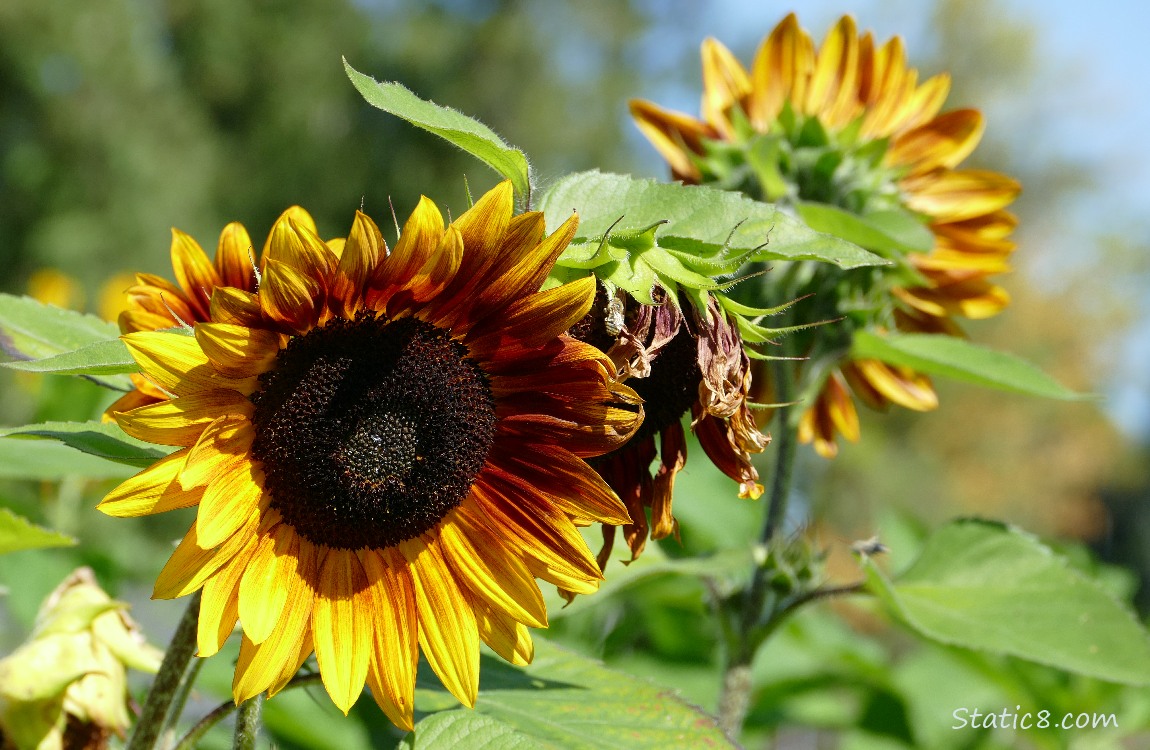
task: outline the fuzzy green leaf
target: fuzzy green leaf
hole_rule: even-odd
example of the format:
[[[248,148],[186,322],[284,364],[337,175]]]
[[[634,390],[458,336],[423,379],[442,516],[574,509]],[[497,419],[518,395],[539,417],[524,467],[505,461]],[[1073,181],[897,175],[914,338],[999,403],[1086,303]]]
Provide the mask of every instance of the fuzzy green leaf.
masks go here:
[[[483,658],[479,696],[474,710],[458,709],[436,711],[419,722],[400,746],[409,750],[466,750],[470,748],[526,748],[552,750],[599,750],[603,748],[734,748],[713,719],[669,690],[609,669],[598,662],[562,649],[536,636],[533,664],[520,670],[495,659]],[[430,702],[425,691],[417,691],[416,706]]]
[[[95,479],[114,478],[119,479],[126,478],[139,471],[137,467],[86,454],[65,445],[48,440],[32,440],[20,437],[0,437],[0,478],[53,481],[75,476]]]
[[[414,125],[437,135],[477,158],[511,181],[519,196],[530,196],[529,164],[523,152],[509,145],[486,125],[457,111],[421,98],[397,82],[378,82],[352,68],[345,58],[344,66],[349,79],[368,103],[377,108],[401,118]]]
[[[153,444],[138,440],[129,436],[116,424],[97,421],[82,422],[48,422],[17,427],[0,429],[0,438],[16,436],[57,440],[70,447],[89,455],[141,468],[147,467],[170,452]]]
[[[887,257],[908,252],[927,252],[934,246],[934,236],[925,225],[910,213],[898,211],[881,212],[863,217],[853,214],[836,207],[819,203],[801,203],[796,207],[800,217],[813,229],[836,236]]]
[[[131,387],[127,379],[114,377],[114,373],[136,371],[136,366],[129,370],[104,369],[91,372],[67,369],[83,361],[68,357],[60,361],[54,360],[58,356],[99,345],[90,355],[101,359],[116,358],[108,354],[115,345],[107,343],[120,335],[116,325],[96,317],[42,303],[32,298],[0,294],[0,349],[17,361],[0,363],[11,368],[37,372],[50,372],[62,374],[86,374],[92,380],[107,387],[123,390]],[[54,363],[44,367],[32,363],[50,361]]]
[[[586,254],[584,244],[599,239],[622,217],[612,231],[633,230],[665,221],[658,233],[661,246],[715,261],[722,254],[734,261],[726,273],[733,273],[742,261],[813,260],[832,263],[844,268],[890,264],[886,260],[844,240],[814,230],[770,204],[755,201],[740,194],[703,186],[684,186],[595,171],[572,174],[553,184],[538,205],[548,215],[549,229],[554,229],[574,209],[580,213],[580,227],[570,252]]]
[[[0,294],[0,349],[12,357],[20,359],[39,359],[80,348],[85,345],[118,337],[119,331],[116,325],[96,317],[42,303],[30,297],[19,297],[7,294]]]
[[[907,366],[924,373],[949,377],[961,381],[1011,392],[1064,400],[1090,398],[1087,394],[1078,393],[1063,386],[1033,365],[1013,355],[984,348],[960,338],[942,335],[922,334],[894,334],[881,336],[861,329],[854,334],[851,356],[855,358],[874,358],[891,364]]]
[[[882,599],[896,617],[919,634],[945,644],[1015,656],[1057,668],[1110,681],[1135,685],[1150,685],[1150,637],[1131,612],[1095,581],[1080,573],[1031,536],[1003,524],[965,519],[945,525],[928,539],[918,559],[893,583],[870,559],[864,560],[868,588]]]
[[[26,519],[16,515],[8,509],[0,507],[0,554],[4,554],[29,549],[68,546],[72,546],[77,543],[75,539],[66,535],[37,526]]]
[[[131,356],[124,343],[117,338],[88,344],[79,348],[39,359],[21,360],[3,363],[6,367],[23,371],[54,374],[99,375],[112,375],[139,372],[139,366]],[[126,387],[130,387],[130,381],[125,379]]]

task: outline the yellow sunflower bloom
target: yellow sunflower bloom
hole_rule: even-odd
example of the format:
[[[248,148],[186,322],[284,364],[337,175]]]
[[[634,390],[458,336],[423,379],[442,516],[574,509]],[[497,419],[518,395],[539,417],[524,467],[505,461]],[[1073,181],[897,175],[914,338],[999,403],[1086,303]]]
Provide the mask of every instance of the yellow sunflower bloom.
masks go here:
[[[908,67],[902,42],[897,36],[879,46],[869,31],[860,35],[851,16],[842,17],[818,47],[791,13],[763,40],[748,71],[725,46],[711,38],[702,44],[703,93],[700,119],[663,109],[645,100],[632,100],[630,108],[639,128],[668,162],[675,177],[689,183],[716,183],[766,201],[822,203],[865,217],[893,209],[911,212],[924,220],[934,239],[930,251],[909,253],[902,259],[914,278],[889,286],[889,326],[905,331],[962,335],[953,317],[987,318],[1007,307],[1010,296],[989,278],[1009,270],[1007,260],[1015,245],[1009,238],[1017,220],[1005,210],[1021,190],[1017,181],[993,171],[957,168],[976,147],[984,130],[982,114],[971,108],[940,113],[949,90],[949,77],[943,74],[919,83],[917,70]],[[938,402],[928,377],[878,362],[844,362],[842,370],[857,398],[881,409],[892,403],[918,410],[934,409]],[[840,377],[832,376],[804,419],[803,437],[827,458],[837,453],[836,434],[857,440],[857,414]]]
[[[154,596],[173,599],[203,589],[198,638],[200,657],[215,654],[239,621],[243,635],[233,686],[235,701],[280,690],[314,651],[324,686],[336,705],[347,713],[365,685],[393,723],[409,730],[419,648],[451,694],[470,707],[477,697],[480,640],[513,664],[528,663],[533,651],[528,627],[546,627],[548,617],[535,578],[581,594],[595,591],[602,574],[576,525],[629,523],[626,508],[584,460],[621,446],[642,421],[637,394],[614,381],[612,364],[600,351],[564,333],[587,313],[595,293],[594,278],[540,291],[541,284],[575,232],[576,216],[546,237],[541,213],[514,215],[512,187],[504,182],[446,227],[436,204],[422,198],[390,252],[373,220],[359,212],[345,243],[324,244],[307,224],[287,216],[276,224],[264,255],[259,293],[222,285],[201,306],[212,319],[195,325],[195,336],[143,331],[122,337],[148,379],[173,398],[115,415],[130,436],[180,449],[116,488],[98,507],[112,516],[136,516],[198,505],[196,520],[158,577]]]

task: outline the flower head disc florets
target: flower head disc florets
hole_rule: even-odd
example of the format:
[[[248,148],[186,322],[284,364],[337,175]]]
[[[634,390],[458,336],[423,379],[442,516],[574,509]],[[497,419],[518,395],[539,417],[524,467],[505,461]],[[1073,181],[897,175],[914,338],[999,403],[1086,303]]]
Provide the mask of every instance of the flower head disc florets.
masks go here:
[[[116,488],[99,506],[110,515],[135,516],[197,505],[196,521],[159,576],[154,596],[170,599],[203,589],[198,638],[200,656],[215,654],[239,621],[244,633],[232,688],[236,700],[282,689],[313,651],[326,689],[341,710],[348,711],[366,683],[383,711],[400,727],[412,728],[415,671],[420,648],[449,691],[469,706],[477,696],[480,639],[513,664],[527,663],[533,651],[527,627],[545,627],[546,611],[535,577],[577,593],[593,593],[602,574],[576,525],[629,523],[629,513],[585,460],[626,443],[643,417],[635,392],[614,381],[614,366],[602,352],[564,333],[589,310],[596,288],[591,278],[540,291],[541,284],[575,232],[575,216],[548,237],[539,212],[514,216],[511,185],[504,182],[448,226],[434,203],[423,198],[390,251],[373,221],[359,213],[346,240],[321,241],[298,208],[280,217],[263,252],[259,290],[217,285],[193,336],[139,330],[123,338],[160,399],[114,416],[126,433],[179,450]]]
[[[824,206],[862,218],[868,230],[894,233],[897,248],[883,248],[897,262],[887,271],[842,277],[835,269],[820,269],[804,287],[780,290],[780,299],[791,299],[810,293],[846,301],[824,317],[847,316],[845,325],[902,331],[962,335],[954,317],[983,318],[998,314],[1010,299],[989,277],[1007,271],[1015,218],[1005,210],[1021,189],[1016,181],[994,171],[958,168],[977,146],[984,129],[982,114],[971,108],[940,113],[949,91],[949,77],[941,74],[920,83],[898,36],[879,46],[869,31],[860,35],[851,16],[843,16],[818,47],[791,13],[763,40],[748,71],[719,41],[707,39],[702,46],[703,88],[701,118],[662,109],[647,101],[633,100],[630,107],[639,127],[668,162],[675,178],[743,192],[757,199],[787,203],[818,230],[835,231],[817,224]],[[938,402],[929,379],[913,370],[874,360],[853,360],[839,356],[835,367],[826,367],[826,389],[804,415],[802,437],[826,457],[836,454],[835,433],[857,441],[859,421],[847,388],[867,404],[882,409],[892,403],[916,410],[934,409]],[[837,348],[833,344],[825,351],[799,351],[814,361]]]

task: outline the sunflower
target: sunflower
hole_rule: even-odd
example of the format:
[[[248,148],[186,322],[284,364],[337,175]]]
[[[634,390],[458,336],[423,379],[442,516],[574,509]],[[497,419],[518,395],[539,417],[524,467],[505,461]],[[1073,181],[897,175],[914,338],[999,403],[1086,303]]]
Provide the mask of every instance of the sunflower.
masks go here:
[[[532,659],[529,627],[546,627],[547,615],[535,578],[581,594],[595,591],[602,576],[576,525],[629,523],[625,507],[584,460],[624,444],[643,418],[635,392],[614,382],[612,364],[600,351],[564,334],[590,307],[595,291],[593,278],[539,291],[554,262],[574,234],[576,216],[546,237],[542,213],[513,214],[513,188],[504,182],[446,227],[436,204],[423,197],[390,252],[373,220],[359,212],[343,246],[324,244],[309,227],[289,218],[276,224],[264,259],[259,293],[217,286],[210,301],[211,322],[195,324],[194,337],[170,332],[134,332],[122,337],[147,378],[173,398],[115,415],[129,435],[180,449],[116,488],[98,507],[112,516],[135,516],[198,505],[196,520],[158,577],[154,596],[173,599],[203,589],[198,635],[199,656],[215,654],[239,620],[243,636],[232,689],[236,701],[281,690],[314,650],[324,688],[346,714],[366,684],[382,710],[396,725],[409,729],[419,648],[451,694],[470,707],[477,694],[480,640],[515,665]]]
[[[648,101],[632,100],[630,109],[640,129],[669,163],[675,177],[689,183],[710,183],[745,192],[759,200],[827,205],[872,220],[909,215],[925,223],[930,232],[924,251],[905,252],[896,260],[901,271],[879,286],[882,312],[864,326],[962,336],[954,317],[985,318],[997,314],[1010,302],[1007,293],[989,278],[1007,270],[1016,218],[1005,210],[1021,190],[1016,180],[992,171],[957,167],[976,148],[984,129],[982,114],[971,108],[940,113],[950,88],[949,76],[939,75],[918,84],[917,70],[908,67],[902,42],[897,36],[878,47],[870,32],[859,35],[852,17],[841,17],[818,49],[791,13],[762,41],[749,72],[720,42],[709,38],[702,46],[703,83],[702,119],[662,109]],[[938,401],[929,378],[919,373],[874,360],[855,360],[839,355],[838,365],[825,373],[825,385],[802,420],[803,437],[827,458],[837,453],[836,433],[857,441],[858,418],[847,388],[871,407],[883,409],[892,403],[921,411],[935,408]]]
[[[230,287],[229,299],[238,293],[255,294],[259,281],[257,261],[249,233],[241,223],[231,222],[221,231],[214,259],[210,260],[200,244],[188,234],[173,227],[170,253],[176,284],[155,274],[139,273],[124,293],[126,300],[117,320],[122,333],[160,330],[212,321],[212,294],[217,287]],[[135,388],[108,407],[106,415],[167,399],[168,395],[139,373],[131,376]],[[281,215],[277,224],[291,219],[315,234],[317,226],[309,213],[299,206],[293,206]],[[336,251],[341,240],[330,240]],[[265,253],[271,240],[270,234],[263,248]]]
[[[646,413],[643,423],[626,444],[589,462],[624,501],[633,520],[621,527],[633,561],[641,555],[648,537],[658,540],[679,532],[672,510],[674,481],[688,460],[683,420],[688,413],[692,418],[690,426],[711,462],[739,485],[739,497],[757,499],[764,491],[749,454],[763,451],[771,438],[758,431],[747,404],[751,384],[750,363],[737,328],[713,295],[706,294],[708,309],[700,312],[686,294],[674,300],[660,287],[654,288],[655,305],[640,304],[621,292],[623,317],[615,335],[606,325],[612,304],[601,286],[592,311],[571,329],[571,335],[605,350],[623,379],[643,400]],[[605,568],[615,541],[615,526],[602,525],[603,544],[597,558],[601,568]],[[652,476],[651,466],[658,458],[658,467]]]

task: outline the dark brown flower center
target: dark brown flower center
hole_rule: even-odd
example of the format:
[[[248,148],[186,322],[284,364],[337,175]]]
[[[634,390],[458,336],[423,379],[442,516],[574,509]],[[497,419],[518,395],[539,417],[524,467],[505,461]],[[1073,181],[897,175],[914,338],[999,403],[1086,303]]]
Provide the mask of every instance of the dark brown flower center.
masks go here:
[[[486,377],[463,346],[442,329],[412,317],[394,321],[363,313],[352,320],[337,319],[294,340],[278,354],[275,368],[260,377],[261,388],[252,396],[256,436],[251,455],[262,463],[271,504],[298,533],[315,543],[343,549],[385,548],[429,530],[462,501],[485,462],[494,437],[496,419],[494,399]]]
[[[650,373],[647,378],[630,378],[626,382],[644,401],[645,416],[642,424],[628,443],[636,443],[657,434],[678,421],[687,413],[698,399],[698,388],[703,376],[698,361],[698,346],[696,338],[686,325],[681,325],[671,342],[666,345],[652,361]]]

